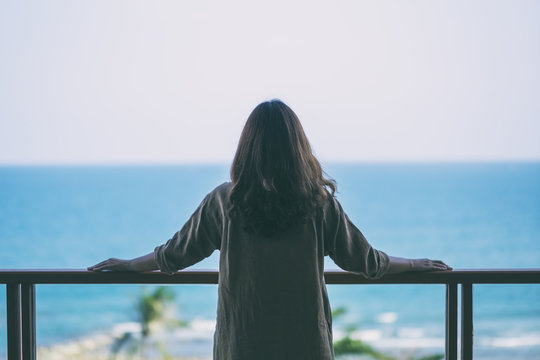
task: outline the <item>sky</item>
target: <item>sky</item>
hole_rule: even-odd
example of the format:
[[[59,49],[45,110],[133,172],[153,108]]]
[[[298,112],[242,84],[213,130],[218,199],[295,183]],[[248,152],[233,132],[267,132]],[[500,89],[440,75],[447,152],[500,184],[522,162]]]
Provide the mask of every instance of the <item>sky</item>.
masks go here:
[[[427,1],[270,1],[104,1],[0,0],[0,164],[111,164],[230,163],[242,128],[251,110],[262,101],[280,97],[298,114],[315,152],[322,161],[355,162],[540,161],[540,1],[507,0]]]

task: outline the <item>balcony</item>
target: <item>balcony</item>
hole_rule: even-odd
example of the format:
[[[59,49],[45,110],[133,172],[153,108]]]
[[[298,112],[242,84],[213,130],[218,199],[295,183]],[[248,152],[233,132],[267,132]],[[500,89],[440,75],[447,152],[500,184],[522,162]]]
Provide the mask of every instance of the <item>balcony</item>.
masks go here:
[[[44,284],[218,284],[218,271],[181,271],[171,276],[159,272],[143,273],[99,273],[82,270],[0,270],[0,284],[6,284],[8,360],[36,360],[36,308],[35,285]],[[372,284],[442,284],[446,286],[445,327],[445,359],[450,360],[468,360],[473,359],[473,284],[540,284],[540,269],[484,269],[480,270],[457,270],[450,272],[408,273],[389,275],[377,280],[368,280],[361,276],[341,271],[325,271],[326,284],[345,284],[349,285]],[[461,288],[461,311],[458,317],[458,287]],[[462,336],[458,342],[458,332]]]

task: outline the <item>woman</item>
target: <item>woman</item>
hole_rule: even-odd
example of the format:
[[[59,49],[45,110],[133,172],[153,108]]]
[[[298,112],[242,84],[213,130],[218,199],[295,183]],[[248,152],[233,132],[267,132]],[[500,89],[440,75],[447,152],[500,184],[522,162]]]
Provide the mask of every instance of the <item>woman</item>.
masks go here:
[[[331,312],[323,276],[324,256],[329,255],[341,268],[372,278],[380,278],[383,274],[412,271],[451,270],[444,262],[425,259],[408,259],[393,257],[372,248],[362,234],[351,222],[334,196],[336,183],[323,177],[321,166],[312,153],[310,145],[295,113],[281,101],[275,100],[259,104],[250,115],[243,130],[231,169],[231,182],[222,184],[208,194],[186,224],[166,244],[156,247],[152,253],[131,260],[109,259],[89,268],[94,271],[112,270],[140,272],[158,270],[172,274],[207,257],[216,249],[220,250],[219,280],[217,322],[214,339],[214,360],[290,359],[321,360],[333,359]]]

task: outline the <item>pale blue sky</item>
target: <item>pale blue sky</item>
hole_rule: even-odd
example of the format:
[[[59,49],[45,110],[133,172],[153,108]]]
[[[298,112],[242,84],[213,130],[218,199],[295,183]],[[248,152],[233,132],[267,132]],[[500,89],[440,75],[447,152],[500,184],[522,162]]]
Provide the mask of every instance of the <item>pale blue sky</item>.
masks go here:
[[[277,97],[288,103],[298,114],[317,154],[323,161],[477,161],[540,160],[540,1],[432,1],[240,1],[50,1],[0,0],[0,164],[145,163],[230,162],[241,130],[250,110],[261,101]]]

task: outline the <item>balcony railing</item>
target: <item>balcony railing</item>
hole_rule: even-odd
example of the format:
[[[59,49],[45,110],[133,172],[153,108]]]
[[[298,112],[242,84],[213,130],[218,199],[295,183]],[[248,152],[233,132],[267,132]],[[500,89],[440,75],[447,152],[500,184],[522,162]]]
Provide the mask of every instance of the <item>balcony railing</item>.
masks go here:
[[[125,273],[113,272],[99,273],[82,270],[0,270],[0,284],[6,284],[7,316],[7,330],[8,360],[36,360],[36,337],[35,284],[218,284],[218,271],[182,271],[170,276],[159,272],[143,273]],[[457,360],[459,350],[462,360],[473,360],[473,284],[540,284],[540,269],[487,269],[485,270],[457,270],[449,272],[407,273],[387,275],[377,280],[369,280],[359,275],[340,271],[325,271],[326,284],[446,284],[446,309],[445,352],[447,360]],[[461,349],[458,349],[458,285],[461,285]]]

